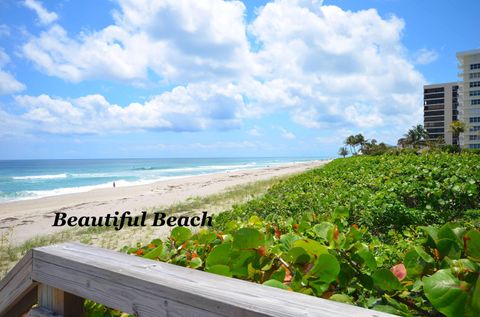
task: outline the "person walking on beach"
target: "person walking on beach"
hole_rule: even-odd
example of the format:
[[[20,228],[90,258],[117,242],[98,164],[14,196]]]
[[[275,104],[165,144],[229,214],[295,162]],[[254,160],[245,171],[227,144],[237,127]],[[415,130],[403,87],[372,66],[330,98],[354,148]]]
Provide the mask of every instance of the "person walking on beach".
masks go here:
[[[115,186],[115,182],[113,182],[113,188],[115,188],[116,184]]]

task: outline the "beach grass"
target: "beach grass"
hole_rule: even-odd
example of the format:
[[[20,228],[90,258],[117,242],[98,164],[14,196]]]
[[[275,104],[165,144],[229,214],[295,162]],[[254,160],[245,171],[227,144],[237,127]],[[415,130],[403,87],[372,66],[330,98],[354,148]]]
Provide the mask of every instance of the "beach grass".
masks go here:
[[[17,246],[11,239],[11,232],[7,232],[0,236],[0,280],[10,270],[27,251],[33,248],[66,242],[79,242],[98,246],[104,248],[117,250],[126,245],[131,245],[133,241],[140,243],[144,243],[151,240],[152,236],[161,238],[169,234],[169,228],[148,226],[146,227],[127,227],[119,231],[115,231],[112,227],[92,227],[77,229],[70,229],[57,233],[40,236],[30,239]],[[234,204],[238,204],[259,196],[266,192],[272,185],[290,176],[282,176],[231,187],[222,192],[210,195],[190,197],[184,201],[168,206],[152,208],[148,212],[148,217],[152,217],[153,212],[163,212],[169,214],[194,214],[203,211],[207,211],[211,214],[219,213],[230,209]]]

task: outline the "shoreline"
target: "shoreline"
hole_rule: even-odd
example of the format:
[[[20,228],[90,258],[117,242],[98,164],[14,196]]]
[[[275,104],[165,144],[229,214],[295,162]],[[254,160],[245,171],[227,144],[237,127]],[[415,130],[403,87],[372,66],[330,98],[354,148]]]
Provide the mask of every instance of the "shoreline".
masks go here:
[[[121,187],[94,189],[90,191],[38,198],[0,203],[0,236],[8,235],[11,242],[16,245],[38,236],[57,232],[61,229],[51,226],[56,212],[63,212],[75,216],[99,216],[117,211],[129,211],[133,214],[138,214],[142,211],[154,208],[169,206],[186,200],[191,197],[206,196],[222,192],[228,188],[261,180],[298,173],[326,164],[330,160],[318,160],[314,161],[288,163],[265,167],[190,176],[158,181],[153,183]]]

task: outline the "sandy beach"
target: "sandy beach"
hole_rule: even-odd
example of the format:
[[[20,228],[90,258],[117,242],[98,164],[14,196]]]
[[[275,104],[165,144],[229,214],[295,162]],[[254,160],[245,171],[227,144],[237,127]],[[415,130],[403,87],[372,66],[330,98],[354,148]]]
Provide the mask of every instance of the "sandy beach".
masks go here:
[[[212,195],[226,190],[231,187],[267,179],[301,172],[324,164],[328,161],[310,161],[312,162],[290,163],[262,168],[203,175],[172,179],[145,185],[99,189],[86,192],[48,197],[36,199],[9,202],[0,204],[0,234],[9,234],[11,244],[18,244],[40,235],[49,234],[66,229],[66,227],[52,227],[56,212],[64,212],[71,216],[102,216],[109,213],[129,211],[133,214],[156,207],[163,207],[184,201],[191,197]]]

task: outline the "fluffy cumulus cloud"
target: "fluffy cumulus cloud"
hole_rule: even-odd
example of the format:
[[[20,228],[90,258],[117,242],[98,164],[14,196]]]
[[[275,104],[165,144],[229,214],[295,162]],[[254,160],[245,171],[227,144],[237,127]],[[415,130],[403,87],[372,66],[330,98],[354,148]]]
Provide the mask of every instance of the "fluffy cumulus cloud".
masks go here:
[[[0,95],[15,93],[19,92],[25,89],[25,85],[17,80],[8,72],[2,69],[11,61],[9,57],[1,47],[0,49]]]
[[[40,23],[46,25],[47,25],[53,22],[58,19],[58,17],[56,13],[52,12],[50,12],[44,8],[41,2],[34,0],[25,0],[23,3],[25,7],[26,7],[32,10],[36,13]]]
[[[185,0],[140,1],[126,0],[119,0],[119,10],[114,14],[116,23],[99,30],[70,37],[62,26],[55,25],[33,38],[23,46],[23,54],[35,63],[37,67],[49,74],[73,82],[96,78],[132,81],[141,81],[147,79],[148,70],[153,71],[167,83],[182,83],[209,79],[215,80],[221,77],[238,78],[248,71],[250,56],[244,21],[245,6],[240,1],[207,0],[203,1]]]
[[[26,108],[23,119],[40,122],[37,126],[52,132],[101,132],[117,130],[121,127],[136,129],[195,130],[214,128],[233,128],[239,126],[243,118],[254,116],[258,117],[274,111],[286,111],[297,124],[314,129],[402,129],[418,121],[421,111],[421,89],[425,80],[408,57],[409,53],[402,44],[403,21],[395,16],[383,18],[374,9],[352,12],[314,0],[275,0],[258,9],[255,18],[248,24],[245,19],[245,5],[239,1],[207,0],[118,0],[118,8],[114,15],[114,23],[102,29],[71,35],[60,25],[54,23],[22,46],[23,55],[45,73],[74,83],[92,79],[109,79],[135,83],[148,81],[150,72],[155,73],[165,85],[177,86],[142,104],[113,105],[97,95],[71,100],[60,100],[44,96],[19,96],[16,101]],[[421,61],[432,60],[432,56],[422,56]]]
[[[132,103],[124,107],[109,103],[102,95],[90,95],[74,99],[53,98],[47,95],[33,96],[24,95],[15,97],[16,102],[26,110],[21,116],[23,120],[28,122],[38,130],[51,133],[92,133],[121,132],[135,130],[158,130],[193,131],[214,128],[230,129],[239,125],[239,117],[244,106],[242,97],[233,89],[225,89],[220,87],[191,85],[186,87],[178,86],[171,91],[155,97],[142,104],[138,103]]]

